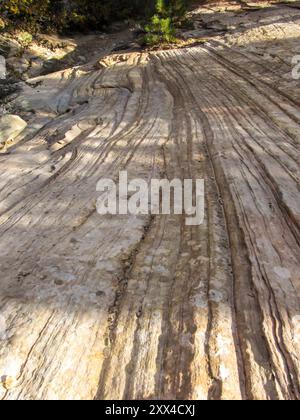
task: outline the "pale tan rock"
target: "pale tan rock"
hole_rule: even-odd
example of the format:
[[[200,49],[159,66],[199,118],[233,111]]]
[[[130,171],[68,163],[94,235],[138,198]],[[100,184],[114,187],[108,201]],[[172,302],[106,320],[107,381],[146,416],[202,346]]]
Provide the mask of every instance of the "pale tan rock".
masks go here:
[[[0,117],[0,153],[5,150],[10,146],[11,146],[14,141],[22,131],[26,128],[27,124],[23,119],[16,115],[7,114]]]
[[[285,34],[293,34],[299,40],[300,28],[296,18],[299,11],[280,6],[263,13],[273,21],[267,31],[281,33],[281,38],[264,45],[266,38],[249,53],[245,34],[230,39],[229,43],[213,40],[197,47],[138,54],[116,54],[104,59],[99,67],[72,68],[30,80],[14,103],[29,117],[27,140],[19,143],[12,154],[0,157],[1,174],[0,181],[0,399],[45,399],[264,399],[299,400],[300,354],[300,235],[299,154],[300,116],[298,103],[300,88],[292,79],[281,79],[289,67],[265,65],[273,58],[257,51],[276,51],[285,64],[298,47],[290,37],[287,50]],[[151,179],[159,177],[205,179],[206,212],[202,226],[187,227],[182,215],[142,216],[99,216],[96,211],[96,185],[100,178],[118,179],[120,170],[128,170],[129,178]],[[273,23],[275,13],[295,18]],[[237,47],[239,40],[247,49]],[[254,36],[263,36],[259,29]]]

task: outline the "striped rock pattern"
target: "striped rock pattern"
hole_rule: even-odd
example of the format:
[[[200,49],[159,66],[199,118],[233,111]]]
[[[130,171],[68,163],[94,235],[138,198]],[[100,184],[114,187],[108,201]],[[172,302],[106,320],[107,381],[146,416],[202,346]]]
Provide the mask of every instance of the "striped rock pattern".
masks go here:
[[[99,62],[97,66],[84,66],[29,80],[14,105],[29,122],[8,153],[0,156],[0,399],[6,399],[275,399],[299,399],[300,347],[300,264],[299,125],[300,119],[299,86],[293,81],[281,83],[281,73],[262,66],[252,56],[216,42],[209,42],[202,46],[154,53],[117,54]],[[205,179],[205,222],[200,226],[186,227],[184,216],[100,216],[96,210],[96,182],[103,177],[117,180],[120,170],[127,170],[130,178],[150,179],[154,177]]]

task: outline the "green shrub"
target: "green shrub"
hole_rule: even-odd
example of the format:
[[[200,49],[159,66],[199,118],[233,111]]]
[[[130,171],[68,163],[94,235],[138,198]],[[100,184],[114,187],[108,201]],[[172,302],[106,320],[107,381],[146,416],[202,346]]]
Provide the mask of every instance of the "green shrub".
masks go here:
[[[124,21],[129,18],[146,19],[151,21],[147,26],[149,39],[161,39],[170,40],[174,32],[173,28],[175,23],[184,15],[186,8],[186,0],[0,0],[0,18],[5,21],[10,21],[13,27],[17,27],[30,32],[42,30],[56,30],[61,31],[78,29],[85,30],[101,29],[105,25],[117,20]]]
[[[23,28],[30,27],[34,24],[39,28],[44,29],[56,29],[60,30],[71,29],[84,29],[88,30],[99,29],[113,21],[118,20],[124,20],[133,17],[139,17],[143,18],[149,13],[153,13],[154,0],[55,0],[0,0],[0,18],[5,16],[16,26],[20,24]]]
[[[27,29],[31,32],[41,27],[48,26],[53,18],[50,12],[52,0],[2,0],[0,4],[0,16],[6,17],[5,18],[10,25],[10,27],[17,28]]]
[[[145,40],[147,44],[152,45],[162,42],[172,42],[175,37],[175,31],[173,27],[171,17],[161,17],[158,15],[154,15],[151,20],[150,24],[146,26],[147,36],[146,34]]]
[[[152,18],[150,23],[145,27],[147,34],[145,37],[146,44],[150,45],[154,45],[163,42],[174,42],[176,38],[175,37],[175,24],[179,22],[184,16],[187,8],[187,4],[185,0],[156,0],[156,6],[155,4],[156,14]]]
[[[26,32],[21,32],[18,36],[18,40],[24,48],[25,47],[29,46],[32,42],[33,40],[33,36],[30,33]]]

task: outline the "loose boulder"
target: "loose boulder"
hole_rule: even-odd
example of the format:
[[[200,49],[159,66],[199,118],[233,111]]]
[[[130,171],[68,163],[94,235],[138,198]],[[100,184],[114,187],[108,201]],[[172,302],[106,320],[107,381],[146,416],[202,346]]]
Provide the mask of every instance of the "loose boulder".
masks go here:
[[[27,123],[21,118],[19,116],[6,114],[0,117],[0,153],[6,151],[7,147],[11,144],[26,127]]]

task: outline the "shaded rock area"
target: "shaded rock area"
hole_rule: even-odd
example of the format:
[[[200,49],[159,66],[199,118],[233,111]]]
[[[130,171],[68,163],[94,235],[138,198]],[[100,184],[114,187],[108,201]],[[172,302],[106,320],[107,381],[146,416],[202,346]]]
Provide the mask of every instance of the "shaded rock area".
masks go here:
[[[41,34],[34,37],[29,43],[25,44],[22,40],[24,33],[17,33],[12,40],[12,35],[0,35],[0,54],[6,57],[8,70],[13,74],[24,80],[57,71],[74,66],[78,66],[94,60],[97,61],[101,56],[105,56],[113,51],[127,50],[141,48],[135,41],[136,37],[134,27],[124,29],[120,32],[114,32],[107,34],[96,32],[86,35],[75,35],[69,38],[52,35]]]
[[[14,93],[18,91],[18,82],[17,82],[14,80],[9,79],[3,80],[0,79],[0,103],[6,99],[6,98],[11,96]]]
[[[100,39],[100,34],[63,42],[74,45],[53,70],[33,70],[33,64],[22,74],[21,91],[6,102],[2,139],[10,137],[9,131],[17,117],[23,129],[0,160],[0,399],[201,399],[300,400],[300,197],[299,193],[300,83],[292,75],[292,58],[299,54],[300,16],[298,4],[243,3],[237,4],[223,2],[199,7],[190,14],[195,29],[179,31],[190,47],[147,52],[113,51],[122,40],[122,32]],[[118,179],[120,170],[127,170],[129,178],[205,179],[205,220],[201,226],[186,226],[184,215],[126,216],[101,216],[96,212],[97,182],[102,178]]]

